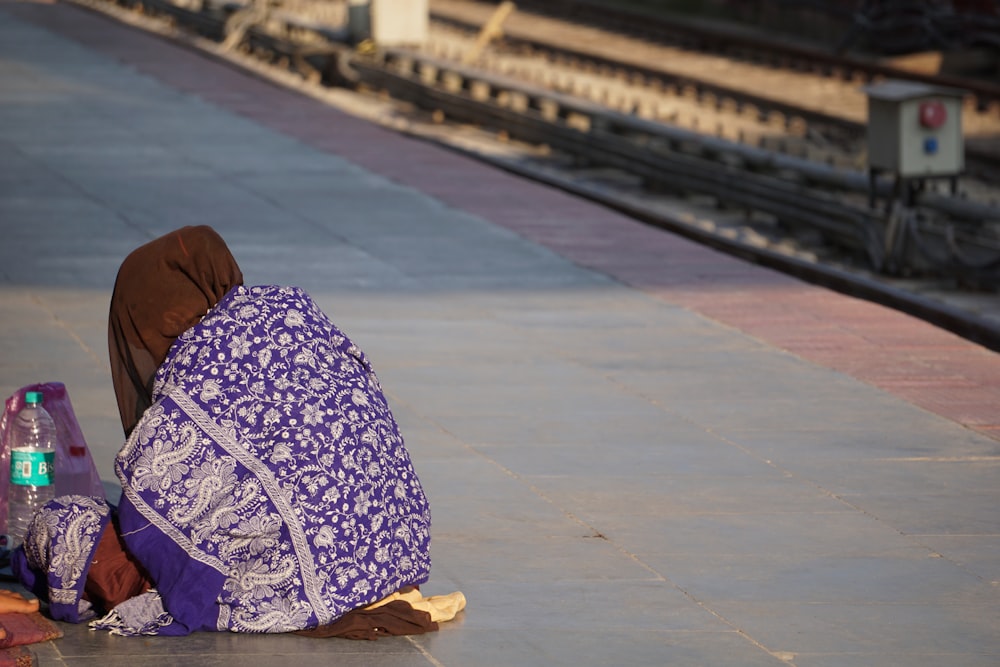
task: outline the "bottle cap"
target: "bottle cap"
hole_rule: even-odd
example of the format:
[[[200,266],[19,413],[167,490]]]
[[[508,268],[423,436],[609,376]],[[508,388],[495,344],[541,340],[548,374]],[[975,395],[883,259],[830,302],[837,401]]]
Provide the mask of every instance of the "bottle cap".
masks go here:
[[[34,391],[29,391],[25,393],[25,402],[28,403],[43,404],[43,396],[42,392]]]

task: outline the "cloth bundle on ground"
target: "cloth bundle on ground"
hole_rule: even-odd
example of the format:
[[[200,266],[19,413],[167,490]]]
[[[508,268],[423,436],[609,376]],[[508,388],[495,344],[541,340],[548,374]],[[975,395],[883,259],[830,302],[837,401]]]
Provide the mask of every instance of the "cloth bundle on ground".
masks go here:
[[[38,664],[37,657],[27,646],[63,637],[63,633],[61,629],[37,611],[29,612],[10,612],[0,613],[0,667],[31,667]],[[4,588],[4,596],[11,593]]]
[[[122,266],[113,298],[109,334],[115,387],[128,440],[115,459],[123,496],[116,513],[101,498],[60,497],[36,515],[23,548],[14,554],[14,567],[24,584],[46,600],[55,618],[77,622],[92,617],[96,610],[110,611],[91,625],[121,634],[182,634],[202,630],[273,633],[305,630],[313,635],[375,638],[380,634],[409,634],[437,629],[436,620],[448,620],[465,606],[462,594],[424,599],[414,588],[428,579],[431,511],[375,373],[362,351],[298,287],[246,286],[225,245],[210,228],[182,228],[135,251]],[[137,264],[192,284],[178,291],[187,305],[162,318],[139,290],[123,286],[123,276],[144,276]],[[157,366],[154,380],[145,378],[151,363]],[[192,257],[205,247],[210,257]],[[187,324],[178,332],[173,320]]]
[[[0,613],[0,649],[6,649],[38,643],[64,636],[62,630],[50,621],[38,611],[29,613]],[[11,651],[12,654],[20,653]]]
[[[38,667],[37,656],[29,649],[25,646],[11,647],[13,648],[0,649],[0,667]]]

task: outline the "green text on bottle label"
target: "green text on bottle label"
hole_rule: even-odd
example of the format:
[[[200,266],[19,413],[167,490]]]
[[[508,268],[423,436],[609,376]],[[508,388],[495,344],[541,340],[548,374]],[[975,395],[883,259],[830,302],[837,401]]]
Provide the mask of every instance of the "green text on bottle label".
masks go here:
[[[12,450],[11,455],[11,483],[19,485],[46,486],[54,483],[54,469],[55,451],[24,451]]]

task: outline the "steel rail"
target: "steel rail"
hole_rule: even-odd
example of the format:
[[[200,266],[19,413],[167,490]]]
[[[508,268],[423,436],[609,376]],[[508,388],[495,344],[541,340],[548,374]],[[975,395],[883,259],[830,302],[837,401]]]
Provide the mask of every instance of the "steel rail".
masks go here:
[[[402,51],[383,51],[378,58],[352,57],[350,65],[366,84],[389,91],[390,95],[428,109],[436,109],[453,118],[499,128],[524,141],[548,145],[592,163],[609,166],[641,176],[647,183],[663,189],[708,194],[731,205],[770,213],[788,223],[808,225],[831,235],[838,241],[865,252],[872,264],[880,268],[883,251],[876,231],[882,224],[881,216],[870,210],[847,206],[828,195],[798,183],[720,163],[717,154],[695,134],[662,132],[664,126],[614,112],[590,103],[441,61]],[[690,144],[686,153],[677,150],[684,144]]]
[[[521,47],[582,63],[631,73],[651,82],[658,82],[666,89],[693,90],[699,99],[705,96],[733,102],[738,108],[755,107],[762,121],[780,114],[787,128],[794,118],[823,129],[825,134],[835,134],[835,140],[856,141],[865,137],[866,124],[721,84],[709,82],[663,69],[596,54],[545,41],[507,34],[503,41],[512,47]],[[881,65],[857,61],[794,47],[779,47],[788,49],[786,58],[800,62],[821,64],[796,68],[819,72],[838,71],[846,73],[842,78],[850,80],[852,72],[862,72],[866,82],[889,78],[912,80],[944,87],[968,90],[980,113],[985,113],[994,106],[1000,109],[1000,87],[963,78],[923,75]],[[968,143],[965,152],[971,167],[992,171],[996,169],[1000,158],[990,152]],[[477,26],[453,17],[432,14],[435,21],[475,32]],[[757,40],[750,43],[763,51],[773,47],[769,44]],[[602,8],[609,12],[625,11]]]
[[[865,79],[894,78],[968,90],[975,99],[977,108],[983,111],[1000,102],[1000,85],[990,81],[951,75],[921,73],[849,56],[756,36],[740,31],[689,20],[619,6],[609,7],[611,3],[597,0],[518,0],[519,8],[566,20],[583,22],[600,27],[613,26],[664,43],[674,43],[708,52],[716,52],[737,55],[752,54],[759,58],[766,57],[771,64],[780,65],[794,64],[796,68],[827,75],[838,73],[847,80],[861,74]]]
[[[770,98],[658,68],[625,61],[543,41],[505,35],[504,42],[512,47],[526,47],[542,53],[556,54],[571,61],[589,63],[596,67],[630,72],[638,75],[648,82],[659,82],[664,89],[693,90],[699,99],[709,95],[719,100],[732,100],[740,107],[756,107],[762,121],[766,120],[773,114],[779,114],[784,118],[786,126],[795,118],[834,129],[848,139],[857,139],[864,136],[865,128],[859,123],[820,111],[812,110]],[[434,15],[434,21],[472,31],[476,29],[474,25],[449,17]]]
[[[711,158],[716,169],[720,163],[742,165],[747,173],[794,173],[796,178],[786,179],[867,196],[871,188],[867,172],[839,168],[683,129],[611,110],[592,102],[450,61],[446,61],[400,49],[387,49],[371,56],[350,55],[350,66],[364,74],[372,85],[382,85],[388,81],[379,70],[398,73],[416,72],[422,85],[454,92],[465,91],[472,100],[485,101],[502,97],[524,98],[523,108],[539,110],[547,120],[560,119],[575,126],[636,138],[643,137],[650,148],[667,147],[673,152]],[[930,193],[917,193],[915,201],[921,206],[959,220],[980,223],[993,220],[1000,222],[1000,208],[963,199]],[[572,153],[576,143],[586,144],[592,140],[592,132],[577,132],[563,138],[561,148]],[[559,129],[551,125],[547,132],[539,131],[525,139],[548,143],[544,137]],[[879,181],[876,185],[878,196],[891,195],[892,183]],[[429,94],[414,97],[409,91],[410,101],[427,104]],[[518,122],[514,116],[507,116],[497,121],[514,124]],[[463,120],[476,120],[465,110]]]

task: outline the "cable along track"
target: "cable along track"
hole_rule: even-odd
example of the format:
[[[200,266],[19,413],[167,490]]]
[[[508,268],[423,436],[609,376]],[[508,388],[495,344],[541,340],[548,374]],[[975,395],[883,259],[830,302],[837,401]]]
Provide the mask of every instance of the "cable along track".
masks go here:
[[[983,78],[917,71],[879,61],[871,57],[854,56],[847,52],[848,43],[821,48],[791,41],[751,29],[646,9],[625,7],[606,0],[518,0],[518,9],[563,22],[595,27],[629,36],[640,41],[676,47],[689,52],[719,54],[729,59],[749,62],[776,69],[808,72],[816,76],[852,81],[869,81],[879,78],[895,78],[969,90],[976,111],[1000,114],[1000,84]],[[1000,17],[993,14],[955,15],[943,6],[937,19],[952,23],[956,20],[975,24],[975,29],[951,25],[951,31],[965,31],[962,39],[951,40],[951,47],[960,48],[975,41],[992,43],[994,49],[1000,48],[996,35],[1000,28]],[[810,10],[819,15],[825,11],[828,18],[838,18],[847,30],[865,28],[864,22],[872,17],[845,6],[835,7],[813,0],[784,2],[789,10]],[[893,25],[892,10],[901,11],[906,3],[898,3],[896,8],[886,7],[878,28],[884,34],[900,30],[904,23],[925,32],[928,38],[934,37],[933,12],[930,7],[913,7],[912,15],[896,17],[901,25]],[[475,26],[452,13],[438,11],[436,19],[474,30]],[[934,50],[950,40],[928,39],[928,44],[912,44],[909,50]],[[514,38],[512,42],[545,49],[550,46],[549,41]],[[452,0],[434,0],[434,8],[468,4]],[[878,13],[877,3],[871,3],[874,11]],[[891,51],[893,45],[880,43]],[[908,52],[897,48],[898,53]]]

